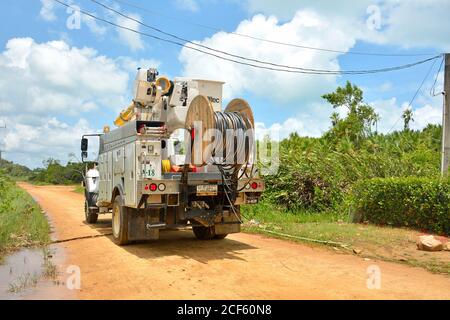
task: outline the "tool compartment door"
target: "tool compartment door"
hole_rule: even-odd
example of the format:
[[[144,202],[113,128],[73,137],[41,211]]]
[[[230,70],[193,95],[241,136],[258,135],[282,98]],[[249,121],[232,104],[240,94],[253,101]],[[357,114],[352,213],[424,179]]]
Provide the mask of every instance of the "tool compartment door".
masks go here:
[[[106,201],[106,191],[107,177],[106,158],[106,154],[101,154],[99,157],[99,171],[100,175],[99,188],[99,201]]]
[[[136,207],[136,174],[135,170],[136,166],[135,163],[136,159],[135,152],[135,143],[131,143],[125,146],[125,173],[124,178],[125,206]]]

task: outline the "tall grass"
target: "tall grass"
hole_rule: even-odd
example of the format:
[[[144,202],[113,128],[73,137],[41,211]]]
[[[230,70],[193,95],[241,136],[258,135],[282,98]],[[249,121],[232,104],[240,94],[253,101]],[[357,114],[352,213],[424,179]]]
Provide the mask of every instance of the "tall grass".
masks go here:
[[[45,244],[49,242],[49,226],[46,218],[39,207],[27,193],[15,185],[14,182],[7,178],[0,172],[0,257],[6,252],[18,247],[29,246],[33,246]]]

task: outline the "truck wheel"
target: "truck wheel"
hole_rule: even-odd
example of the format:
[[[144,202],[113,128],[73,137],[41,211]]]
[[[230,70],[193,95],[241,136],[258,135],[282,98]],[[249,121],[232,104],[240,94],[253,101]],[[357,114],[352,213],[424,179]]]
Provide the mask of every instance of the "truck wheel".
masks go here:
[[[214,238],[215,236],[214,226],[209,227],[199,226],[193,226],[192,229],[194,234],[197,239],[204,240],[210,240]]]
[[[97,222],[98,218],[98,214],[89,209],[89,205],[87,199],[85,202],[85,219],[86,223],[90,224],[94,224]]]
[[[122,205],[121,197],[119,194],[115,199],[113,204],[112,217],[112,230],[114,242],[119,245],[124,245],[129,243],[128,236],[128,217],[127,215],[128,211],[126,207]]]

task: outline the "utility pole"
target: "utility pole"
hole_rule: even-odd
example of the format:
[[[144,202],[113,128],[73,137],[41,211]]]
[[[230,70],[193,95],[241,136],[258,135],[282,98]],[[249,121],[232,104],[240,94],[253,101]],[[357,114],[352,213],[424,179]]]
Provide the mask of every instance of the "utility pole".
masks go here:
[[[446,53],[445,56],[444,84],[443,101],[443,111],[442,134],[442,148],[441,169],[441,173],[444,177],[448,175],[449,162],[450,152],[450,98],[447,96],[450,95],[450,53]]]

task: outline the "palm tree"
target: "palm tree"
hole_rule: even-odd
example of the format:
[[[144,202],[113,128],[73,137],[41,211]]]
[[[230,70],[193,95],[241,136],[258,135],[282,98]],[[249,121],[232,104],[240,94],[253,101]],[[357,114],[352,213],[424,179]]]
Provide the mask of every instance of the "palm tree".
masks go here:
[[[404,131],[410,130],[409,129],[409,124],[414,121],[413,116],[413,112],[411,108],[406,108],[403,112],[402,117],[404,120]]]

